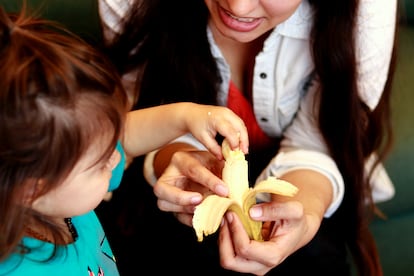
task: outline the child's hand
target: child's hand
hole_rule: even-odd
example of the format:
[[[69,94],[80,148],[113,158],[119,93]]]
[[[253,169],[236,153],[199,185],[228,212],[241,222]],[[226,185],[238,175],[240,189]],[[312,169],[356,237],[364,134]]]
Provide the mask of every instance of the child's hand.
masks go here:
[[[221,147],[216,140],[215,137],[219,134],[228,140],[233,150],[239,148],[246,154],[248,153],[248,147],[249,145],[247,129],[243,121],[232,111],[226,107],[208,105],[192,104],[191,108],[189,108],[186,122],[189,130],[193,135],[197,139],[206,146],[208,150],[212,153],[219,159],[223,159]]]

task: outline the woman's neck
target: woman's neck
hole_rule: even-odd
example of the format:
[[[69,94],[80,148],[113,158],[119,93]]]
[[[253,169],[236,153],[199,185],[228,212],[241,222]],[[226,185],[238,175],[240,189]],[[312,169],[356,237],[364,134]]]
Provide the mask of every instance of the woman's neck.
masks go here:
[[[268,37],[268,34],[262,36],[251,42],[244,43],[229,38],[222,35],[215,27],[211,27],[213,37],[223,56],[230,67],[231,75],[231,79],[236,87],[246,95],[250,93],[251,85],[252,75],[256,57],[263,47],[264,40]]]

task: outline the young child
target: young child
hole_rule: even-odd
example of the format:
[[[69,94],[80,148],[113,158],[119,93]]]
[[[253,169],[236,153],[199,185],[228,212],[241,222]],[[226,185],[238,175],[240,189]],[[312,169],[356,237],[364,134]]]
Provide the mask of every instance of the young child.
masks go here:
[[[215,139],[217,132],[229,139],[233,147],[241,147],[247,153],[248,142],[246,129],[242,121],[227,108],[187,103],[170,104],[127,113],[127,99],[119,79],[111,65],[99,52],[54,23],[28,16],[25,11],[17,15],[9,15],[0,8],[0,181],[0,275],[97,275],[119,275],[115,260],[100,223],[93,210],[101,201],[108,190],[115,189],[119,184],[125,164],[125,156],[138,156],[155,149],[183,134],[190,132],[212,152],[221,158],[220,148]]]

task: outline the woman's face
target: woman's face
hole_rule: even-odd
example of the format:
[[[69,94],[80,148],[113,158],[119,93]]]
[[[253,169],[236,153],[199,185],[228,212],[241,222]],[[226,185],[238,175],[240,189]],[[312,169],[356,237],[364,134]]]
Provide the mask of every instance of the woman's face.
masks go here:
[[[204,0],[210,12],[210,19],[209,23],[216,35],[220,35],[239,42],[250,42],[258,38],[291,16],[303,0]]]

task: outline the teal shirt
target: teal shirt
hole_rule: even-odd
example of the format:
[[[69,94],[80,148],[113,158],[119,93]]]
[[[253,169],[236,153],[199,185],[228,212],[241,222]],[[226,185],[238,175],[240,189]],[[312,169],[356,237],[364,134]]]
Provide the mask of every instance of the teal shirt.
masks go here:
[[[109,187],[109,191],[112,191],[119,187],[124,171],[126,164],[126,160],[125,153],[120,142],[119,141],[116,147],[116,149],[120,152],[121,156],[121,159],[117,166],[113,169]]]
[[[37,275],[49,275],[72,276],[78,275],[109,276],[115,276],[119,275],[115,259],[101,224],[94,211],[90,211],[89,213],[72,218],[72,222],[78,233],[78,239],[73,243],[59,248],[56,257],[49,261],[45,261],[52,253],[54,249],[53,244],[28,237],[23,238],[22,242],[26,245],[34,249],[29,253],[21,255],[16,253],[11,255],[8,259],[0,263],[0,275],[16,276]],[[117,148],[121,154],[121,161],[113,171],[109,189],[113,190],[117,188],[121,181],[125,166],[125,154],[120,143],[118,143]]]

